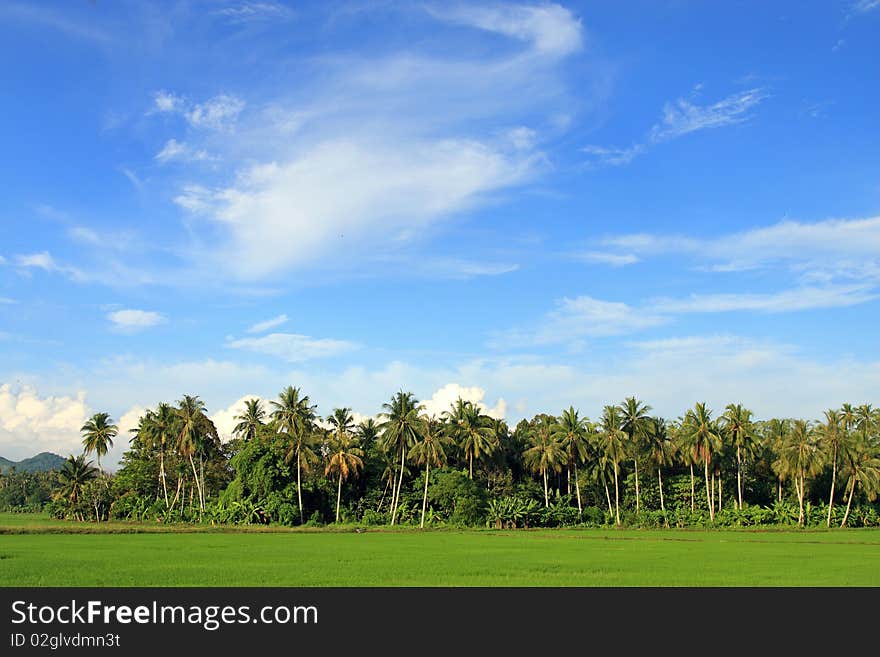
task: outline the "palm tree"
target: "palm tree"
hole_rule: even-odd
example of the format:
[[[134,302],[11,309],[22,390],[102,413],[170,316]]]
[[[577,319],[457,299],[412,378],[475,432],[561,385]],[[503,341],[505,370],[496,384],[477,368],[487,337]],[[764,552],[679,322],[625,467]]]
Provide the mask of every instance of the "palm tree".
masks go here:
[[[798,525],[803,526],[805,522],[804,504],[806,477],[815,475],[820,471],[822,466],[821,451],[816,433],[808,421],[797,419],[792,422],[791,431],[778,454],[776,464],[777,471],[788,477],[793,477],[799,505],[799,512]]]
[[[348,436],[355,432],[356,426],[350,408],[345,407],[343,408],[337,408],[333,410],[333,414],[326,418],[327,423],[331,424],[331,429],[336,437]]]
[[[167,478],[165,468],[165,455],[168,445],[175,437],[177,429],[176,424],[178,418],[173,408],[168,403],[160,403],[155,412],[149,410],[145,415],[138,431],[138,438],[147,446],[157,450],[159,458],[159,477],[167,510],[169,506],[167,487]]]
[[[355,445],[350,433],[344,428],[345,424],[333,424],[337,429],[330,443],[330,452],[328,462],[325,471],[325,477],[335,473],[338,477],[338,484],[336,514],[336,523],[340,521],[341,490],[343,481],[347,480],[350,475],[357,476],[358,472],[363,466],[363,451]],[[336,409],[335,420],[346,420],[351,427],[354,423],[348,409]]]
[[[360,423],[356,429],[356,433],[358,436],[362,447],[365,451],[374,443],[379,436],[380,432],[380,428],[373,418],[367,418]]]
[[[445,448],[452,443],[452,439],[445,434],[440,423],[435,418],[422,417],[423,427],[421,433],[421,439],[411,448],[410,457],[415,464],[425,466],[425,477],[420,528],[424,528],[426,512],[426,504],[430,470],[431,465],[442,467],[445,463],[447,458]]]
[[[837,477],[838,456],[842,443],[846,441],[848,433],[848,427],[853,425],[847,420],[847,416],[853,417],[851,408],[844,408],[842,412],[834,409],[824,411],[825,421],[817,429],[832,466],[832,477],[830,489],[826,526],[830,528]],[[850,405],[845,403],[845,407]]]
[[[661,510],[664,517],[664,523],[668,526],[666,515],[663,486],[662,473],[662,468],[672,464],[674,460],[675,445],[669,435],[669,426],[664,418],[652,418],[653,429],[648,433],[648,456],[657,469],[658,482],[660,494]]]
[[[395,524],[399,504],[399,500],[405,468],[407,449],[417,443],[421,437],[423,426],[419,414],[422,408],[412,393],[400,391],[392,397],[390,403],[384,403],[382,416],[386,419],[380,426],[383,444],[388,451],[400,455],[400,466],[399,479],[396,486],[392,491],[392,508],[391,525]]]
[[[847,523],[856,486],[859,486],[866,495],[869,501],[874,501],[880,491],[880,444],[874,439],[866,435],[859,435],[844,447],[844,465],[842,473],[846,476],[849,493],[845,514],[840,526],[844,527]]]
[[[707,501],[710,514],[710,521],[714,522],[714,502],[709,485],[709,465],[715,453],[720,449],[722,442],[716,424],[711,418],[711,412],[703,402],[696,404],[694,408],[687,412],[683,426],[684,431],[695,462],[703,461]]]
[[[98,470],[92,466],[91,461],[86,462],[84,455],[76,456],[70,455],[59,469],[58,476],[60,487],[57,494],[64,499],[74,508],[78,502],[85,484],[97,477]],[[79,520],[83,520],[82,514],[79,514]]]
[[[622,420],[621,428],[625,431],[629,439],[628,446],[631,458],[634,460],[635,472],[636,506],[636,513],[640,511],[639,472],[638,465],[640,453],[647,438],[647,434],[652,428],[651,418],[648,414],[652,407],[632,397],[627,397],[620,405]]]
[[[773,454],[778,454],[781,450],[791,431],[791,423],[789,419],[784,419],[774,418],[765,423],[765,431],[764,440],[765,444]],[[777,468],[778,461],[774,460],[772,466],[777,475],[778,493],[777,499],[781,503],[783,494],[782,491],[782,485],[785,479],[784,469]]]
[[[178,420],[177,451],[190,462],[196,487],[198,492],[200,515],[204,510],[205,501],[203,483],[196,469],[193,456],[204,451],[206,439],[212,434],[216,436],[216,428],[206,415],[207,411],[205,404],[198,396],[186,395],[178,402],[176,413]]]
[[[627,455],[626,444],[627,434],[622,428],[622,419],[619,407],[607,405],[603,409],[597,441],[600,453],[613,465],[615,489],[615,510],[616,524],[620,527],[619,484],[619,475],[620,465]]]
[[[113,439],[118,435],[118,426],[113,424],[108,413],[100,412],[95,414],[80,428],[83,435],[84,455],[94,452],[97,456],[98,470],[101,471],[100,458],[107,454],[109,448],[113,447]]]
[[[548,471],[560,472],[568,456],[558,440],[554,439],[553,424],[543,420],[537,424],[530,437],[532,446],[523,452],[524,463],[534,472],[543,476],[545,507],[549,507]]]
[[[695,484],[694,465],[697,461],[689,433],[685,424],[685,418],[679,417],[667,428],[673,441],[675,451],[678,456],[680,463],[689,467],[690,481],[690,505],[692,514],[695,510]]]
[[[578,476],[578,464],[583,462],[587,457],[590,448],[589,437],[592,428],[587,418],[580,418],[578,412],[572,406],[563,411],[554,428],[553,438],[558,442],[568,455],[567,467],[570,475],[573,466],[574,472],[576,494],[579,513],[582,513],[581,493]]]
[[[473,466],[474,460],[490,454],[497,448],[498,443],[492,418],[481,413],[478,405],[459,398],[445,414],[448,421],[450,430],[466,456],[469,466],[469,478],[473,480]]]
[[[742,474],[742,462],[743,452],[750,453],[754,439],[754,426],[752,420],[752,412],[741,405],[732,403],[727,405],[724,413],[720,419],[722,425],[736,449],[737,463],[737,489],[738,507],[741,511],[743,507]]]
[[[315,410],[316,406],[310,404],[309,396],[302,396],[299,388],[288,386],[279,394],[279,401],[271,401],[272,410],[271,417],[279,433],[283,434],[288,442],[288,448],[284,460],[289,463],[294,457],[296,461],[298,504],[301,524],[304,523],[304,513],[302,499],[301,477],[303,469],[308,470],[311,463],[316,461],[317,457],[311,447],[313,443],[313,430],[316,417]]]
[[[233,430],[233,434],[246,441],[251,440],[255,438],[259,430],[264,424],[266,413],[259,398],[253,398],[245,401],[245,408],[242,412],[233,419],[240,420]]]

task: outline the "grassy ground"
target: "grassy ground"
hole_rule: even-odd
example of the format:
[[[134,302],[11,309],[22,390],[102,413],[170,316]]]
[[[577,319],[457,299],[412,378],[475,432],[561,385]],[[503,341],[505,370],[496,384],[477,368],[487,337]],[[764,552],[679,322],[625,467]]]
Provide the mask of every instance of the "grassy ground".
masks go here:
[[[36,515],[0,514],[0,586],[715,586],[880,586],[880,530],[809,531],[679,530],[620,530],[590,529],[507,531],[338,531],[230,531],[177,527],[170,533],[150,524],[106,523],[99,528],[117,533],[96,533],[97,525],[58,522]],[[71,529],[86,529],[93,533],[59,533]]]

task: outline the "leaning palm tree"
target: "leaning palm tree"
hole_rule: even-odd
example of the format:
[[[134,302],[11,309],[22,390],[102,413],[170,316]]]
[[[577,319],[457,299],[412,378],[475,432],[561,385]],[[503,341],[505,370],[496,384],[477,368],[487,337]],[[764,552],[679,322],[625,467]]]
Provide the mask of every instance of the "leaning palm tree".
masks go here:
[[[880,491],[880,443],[868,436],[858,435],[845,446],[842,473],[846,478],[849,491],[846,510],[840,526],[845,527],[850,513],[852,500],[856,487],[860,487],[870,501],[875,501]]]
[[[695,462],[702,462],[704,466],[704,471],[707,501],[710,514],[710,521],[714,522],[714,502],[709,485],[709,466],[713,457],[721,448],[722,442],[716,423],[711,419],[711,412],[703,402],[696,404],[694,408],[687,412],[682,428],[686,435]]]
[[[668,521],[666,515],[662,475],[662,469],[674,463],[675,445],[669,434],[669,426],[664,418],[652,418],[653,428],[648,434],[647,453],[651,463],[656,466],[660,496],[661,510],[664,517],[664,522],[668,527]]]
[[[752,420],[752,411],[745,408],[740,404],[728,404],[720,420],[722,426],[736,449],[737,465],[737,493],[738,507],[741,511],[743,507],[742,472],[743,453],[750,454],[754,441],[755,429]]]
[[[398,482],[392,491],[392,500],[391,525],[395,524],[399,505],[399,500],[405,469],[407,450],[419,441],[423,426],[419,415],[421,408],[418,401],[412,393],[400,391],[392,397],[390,403],[383,404],[383,413],[384,421],[380,426],[382,433],[382,445],[391,453],[399,454],[400,469]]]
[[[57,496],[63,499],[74,509],[80,498],[85,484],[97,477],[98,470],[92,466],[91,461],[86,462],[84,455],[76,456],[70,455],[61,466],[58,473],[59,486]],[[79,514],[79,520],[83,520],[82,514]]]
[[[554,436],[552,424],[541,420],[532,432],[530,436],[532,446],[523,452],[523,459],[525,464],[533,472],[541,475],[543,479],[545,507],[549,507],[548,473],[552,470],[559,473],[567,460],[568,455],[559,442]]]
[[[308,396],[302,396],[299,388],[288,386],[279,395],[278,401],[271,401],[272,410],[271,417],[278,432],[286,437],[288,448],[285,455],[285,462],[296,460],[298,504],[301,524],[304,523],[301,477],[304,469],[308,470],[311,464],[318,459],[311,447],[313,443],[313,431],[316,418],[315,405],[311,405]]]
[[[847,440],[849,428],[853,424],[847,420],[847,415],[852,415],[851,408],[841,411],[830,409],[824,412],[825,421],[816,428],[827,457],[832,466],[832,478],[830,488],[826,526],[830,528],[834,501],[834,494],[837,481],[838,457],[842,444]]]
[[[627,433],[621,428],[622,420],[619,407],[607,405],[603,408],[598,435],[596,440],[599,451],[613,466],[615,490],[615,512],[616,524],[620,527],[619,480],[620,465],[627,455],[626,445]]]
[[[553,435],[568,455],[567,465],[569,486],[568,494],[570,494],[570,474],[573,467],[575,482],[576,494],[579,513],[582,513],[581,493],[578,475],[578,464],[584,462],[589,452],[590,446],[589,438],[592,428],[588,419],[579,417],[579,412],[572,407],[562,412],[553,430]]]
[[[621,427],[628,436],[628,449],[634,462],[635,474],[636,512],[640,511],[639,472],[639,457],[644,447],[648,433],[652,427],[651,419],[648,413],[652,407],[632,397],[627,397],[619,406],[622,419]]]
[[[468,462],[469,468],[469,478],[473,480],[473,465],[475,460],[492,454],[498,446],[498,442],[492,418],[482,413],[479,406],[472,402],[459,398],[444,415],[448,423],[449,430],[463,451]]]
[[[258,433],[259,429],[264,426],[266,415],[262,402],[259,398],[253,398],[245,401],[245,409],[233,419],[240,421],[234,428],[232,433],[243,440],[248,441],[254,439]]]
[[[434,418],[422,417],[423,427],[420,435],[420,439],[412,448],[410,452],[410,459],[417,465],[425,465],[425,476],[420,528],[424,528],[426,512],[427,493],[431,466],[442,467],[447,461],[446,448],[453,443],[452,439],[446,435],[439,421]]]
[[[330,451],[327,465],[325,469],[325,476],[329,476],[334,474],[338,476],[338,484],[335,522],[339,523],[340,518],[341,493],[342,484],[350,475],[357,476],[358,472],[363,466],[363,451],[355,445],[354,440],[350,434],[343,429],[335,433],[329,444]],[[348,411],[348,409],[336,409],[343,411]],[[350,424],[353,426],[353,420]]]
[[[778,454],[775,466],[778,471],[793,479],[799,506],[798,524],[802,527],[805,523],[804,503],[806,480],[808,476],[813,476],[822,470],[822,456],[817,434],[808,421],[797,419],[792,422],[791,431]]]
[[[93,415],[81,428],[83,436],[84,456],[94,452],[97,457],[97,466],[100,473],[101,467],[100,461],[101,457],[107,454],[109,448],[113,447],[113,439],[118,435],[118,426],[113,424],[108,413],[100,412]]]

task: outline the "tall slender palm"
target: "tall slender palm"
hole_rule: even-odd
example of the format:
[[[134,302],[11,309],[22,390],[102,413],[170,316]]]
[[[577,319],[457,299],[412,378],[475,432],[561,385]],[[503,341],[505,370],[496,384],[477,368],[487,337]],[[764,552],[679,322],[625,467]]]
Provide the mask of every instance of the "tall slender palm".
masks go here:
[[[880,409],[874,410],[871,404],[866,403],[859,406],[855,409],[854,416],[855,421],[853,425],[856,429],[863,437],[867,437],[875,433],[880,427]]]
[[[200,513],[204,511],[205,501],[204,489],[202,479],[196,469],[193,455],[204,452],[207,439],[212,434],[216,435],[216,429],[211,421],[207,416],[207,410],[203,401],[198,396],[186,395],[178,402],[178,406],[175,412],[178,418],[177,427],[178,432],[176,445],[178,453],[189,460],[198,492]]]
[[[246,441],[251,440],[255,438],[259,430],[265,424],[266,414],[262,402],[259,398],[253,398],[245,401],[245,409],[233,418],[239,421],[233,429],[233,434]]]
[[[743,453],[750,454],[754,441],[755,428],[752,419],[752,412],[741,405],[731,403],[726,406],[724,414],[720,417],[720,421],[731,442],[736,447],[737,467],[737,493],[738,507],[741,511],[743,507],[742,473]]]
[[[302,396],[299,388],[288,386],[279,393],[277,401],[271,401],[272,410],[271,417],[279,433],[283,434],[288,442],[285,458],[287,462],[296,459],[298,505],[301,525],[304,521],[304,512],[302,498],[302,486],[301,479],[303,470],[308,470],[310,465],[318,459],[313,450],[313,431],[316,418],[316,405],[312,405],[308,396]]]
[[[648,433],[652,427],[651,419],[648,414],[652,407],[632,397],[627,397],[620,405],[622,420],[621,427],[628,436],[628,450],[634,462],[635,472],[636,506],[637,514],[640,509],[639,474],[639,457],[644,447]]]
[[[97,477],[99,471],[91,465],[91,461],[86,462],[84,455],[76,456],[70,455],[59,469],[58,476],[60,487],[57,494],[64,499],[74,508],[79,501],[85,484]],[[78,518],[83,519],[81,513]]]
[[[453,443],[452,439],[446,435],[440,422],[434,418],[422,417],[423,426],[419,439],[410,451],[410,458],[417,465],[425,465],[425,476],[420,528],[424,528],[426,512],[426,504],[430,471],[431,466],[441,467],[447,462],[446,448]]]
[[[824,412],[825,421],[817,428],[821,438],[822,446],[825,450],[832,467],[832,478],[830,488],[826,526],[830,528],[834,501],[834,494],[837,481],[838,457],[842,445],[848,438],[849,428],[854,422],[854,416],[852,423],[847,421],[847,415],[852,416],[851,408],[842,412],[835,409],[829,409]]]
[[[791,421],[787,419],[773,418],[765,423],[764,440],[765,447],[769,448],[771,454],[778,454],[782,449],[791,431]],[[773,460],[772,467],[777,476],[778,495],[777,496],[778,501],[781,502],[783,497],[782,486],[785,479],[785,475],[784,468],[777,467],[779,464],[778,460]]]
[[[691,512],[695,512],[695,483],[694,466],[697,462],[695,452],[691,443],[691,437],[687,429],[685,418],[680,416],[669,426],[669,430],[679,462],[683,465],[688,466],[690,478],[690,502]]]
[[[554,426],[546,421],[540,421],[531,433],[530,438],[532,446],[523,452],[523,459],[525,464],[533,472],[541,475],[543,479],[545,507],[549,507],[548,475],[550,471],[560,472],[567,459],[568,455],[554,435]]]
[[[822,464],[822,456],[817,434],[808,421],[797,419],[792,422],[790,432],[777,456],[776,469],[787,477],[793,478],[799,505],[799,513],[798,524],[802,527],[805,523],[804,503],[806,480],[808,476],[813,476],[821,470]]]
[[[707,499],[710,515],[710,521],[714,522],[714,505],[709,485],[709,466],[713,457],[721,447],[722,441],[716,424],[711,417],[711,411],[705,404],[701,402],[696,404],[694,408],[688,411],[685,417],[683,428],[695,462],[702,462],[704,466],[704,473]]]
[[[169,444],[175,439],[177,432],[176,425],[178,418],[172,406],[163,402],[158,405],[156,411],[148,411],[145,415],[138,431],[138,438],[147,446],[157,451],[159,459],[159,477],[167,510],[169,507],[167,484],[167,477],[165,467],[165,457]]]
[[[860,487],[870,501],[875,501],[880,491],[880,442],[870,436],[858,434],[844,446],[844,455],[842,473],[847,479],[847,485],[849,491],[846,510],[840,526],[844,527],[848,521],[853,497],[856,487]]]
[[[342,484],[350,475],[357,476],[358,472],[363,466],[363,451],[355,445],[354,440],[349,432],[343,428],[341,424],[336,424],[337,429],[329,444],[330,451],[327,465],[325,469],[325,476],[337,475],[338,481],[336,512],[336,523],[340,521],[341,492]],[[336,409],[344,413],[335,417],[339,419],[346,414],[350,425],[355,425],[347,409]]]
[[[620,527],[619,480],[620,463],[627,457],[626,441],[628,435],[622,428],[622,418],[618,406],[606,405],[603,409],[596,441],[600,452],[613,466],[615,490],[615,512],[616,524]]]
[[[392,506],[391,525],[395,524],[399,506],[400,493],[405,472],[407,450],[419,441],[423,427],[420,417],[421,405],[411,392],[400,391],[394,395],[389,403],[383,404],[383,412],[384,422],[380,425],[383,446],[391,453],[399,454],[399,462],[400,466],[398,482],[392,491]]]
[[[590,448],[589,435],[592,428],[588,419],[579,417],[579,412],[572,407],[564,410],[558,419],[553,431],[554,437],[565,451],[568,457],[567,466],[569,472],[574,469],[575,486],[579,513],[582,513],[582,507],[581,494],[578,475],[578,464],[584,462],[587,457]]]
[[[647,453],[651,462],[656,466],[660,496],[661,508],[664,518],[664,522],[668,527],[665,505],[662,474],[662,469],[674,463],[675,445],[670,436],[669,426],[664,418],[652,418],[653,429],[647,435]]]
[[[108,413],[100,412],[93,415],[81,428],[85,456],[93,452],[96,454],[98,471],[101,472],[101,466],[100,461],[101,457],[107,454],[109,448],[113,447],[113,439],[118,435],[118,426],[113,423]]]
[[[473,465],[475,460],[492,454],[498,446],[498,442],[492,418],[482,413],[479,406],[472,402],[459,398],[445,414],[451,433],[466,456],[469,466],[469,478],[473,480]]]

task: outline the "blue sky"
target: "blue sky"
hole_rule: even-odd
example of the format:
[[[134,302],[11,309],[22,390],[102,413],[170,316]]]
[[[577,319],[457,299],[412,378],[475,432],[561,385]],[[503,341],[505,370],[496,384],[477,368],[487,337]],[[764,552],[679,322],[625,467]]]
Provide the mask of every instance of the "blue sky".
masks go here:
[[[286,384],[301,385],[325,414],[343,404],[368,417],[398,388],[410,389],[436,413],[461,394],[511,421],[573,404],[592,418],[607,404],[634,393],[669,418],[704,399],[716,408],[740,400],[759,414],[813,417],[842,402],[878,401],[880,357],[876,336],[880,264],[880,133],[877,128],[880,1],[770,2],[509,3],[204,1],[84,2],[5,2],[0,9],[0,52],[4,86],[0,214],[0,455],[19,458],[41,451],[74,452],[83,419],[96,410],[108,410],[126,431],[145,407],[189,393],[201,395],[222,431],[247,395],[271,398]]]

